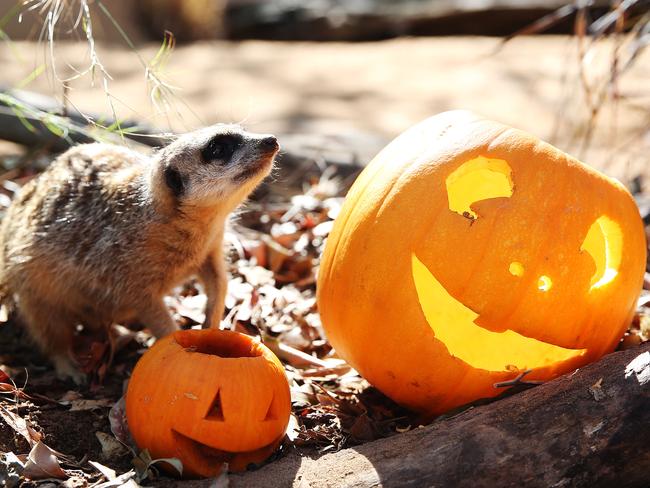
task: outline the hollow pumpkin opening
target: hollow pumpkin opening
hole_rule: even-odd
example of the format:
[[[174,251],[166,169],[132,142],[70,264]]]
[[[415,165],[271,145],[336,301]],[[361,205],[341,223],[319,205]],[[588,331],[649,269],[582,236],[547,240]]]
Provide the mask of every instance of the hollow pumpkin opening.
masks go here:
[[[252,358],[264,355],[259,343],[249,336],[233,332],[214,329],[206,329],[204,330],[190,330],[178,331],[174,333],[174,340],[187,351],[216,356],[222,358]]]

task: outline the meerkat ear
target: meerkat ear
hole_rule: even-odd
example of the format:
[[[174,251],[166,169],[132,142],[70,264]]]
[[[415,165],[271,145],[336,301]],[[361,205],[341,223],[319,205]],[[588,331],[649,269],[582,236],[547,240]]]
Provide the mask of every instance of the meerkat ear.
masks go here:
[[[170,166],[167,166],[164,171],[165,182],[172,192],[175,197],[179,197],[183,194],[184,188],[184,183],[180,172],[176,169]]]

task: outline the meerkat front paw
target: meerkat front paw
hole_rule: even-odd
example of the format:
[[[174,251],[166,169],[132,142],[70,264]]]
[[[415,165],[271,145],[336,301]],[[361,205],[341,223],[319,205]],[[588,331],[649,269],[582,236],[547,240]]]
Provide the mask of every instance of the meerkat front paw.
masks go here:
[[[55,367],[56,375],[59,379],[64,380],[71,379],[77,385],[83,385],[87,383],[87,375],[78,369],[78,368],[74,361],[66,355],[57,355],[52,357],[52,361]]]
[[[138,313],[139,319],[153,334],[157,339],[161,338],[180,329],[179,328],[172,318],[169,311],[161,298],[152,301]]]

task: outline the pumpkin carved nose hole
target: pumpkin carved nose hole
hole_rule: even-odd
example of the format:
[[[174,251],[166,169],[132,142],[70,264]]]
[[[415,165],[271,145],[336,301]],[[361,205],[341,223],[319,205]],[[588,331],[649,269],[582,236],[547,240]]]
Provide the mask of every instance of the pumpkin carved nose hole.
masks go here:
[[[543,292],[546,292],[550,290],[552,286],[552,281],[548,276],[542,275],[538,280],[538,289]]]
[[[518,262],[512,262],[509,266],[509,272],[514,276],[518,277],[522,277],[524,273],[525,269],[522,263]]]
[[[470,208],[473,203],[483,200],[501,197],[512,197],[514,187],[511,174],[512,170],[505,160],[488,158],[480,156],[474,159],[465,162],[448,176],[445,180],[448,199],[449,209],[467,218],[474,220],[479,216]]]
[[[596,266],[596,271],[591,279],[590,290],[599,288],[613,281],[617,274],[621,263],[622,251],[622,233],[619,225],[609,218],[605,216],[601,216],[591,225],[581,246],[580,250],[588,253],[593,259]]]
[[[216,421],[225,421],[223,413],[221,400],[220,395],[220,391],[218,391],[214,399],[211,404],[209,409],[205,417],[205,420]]]

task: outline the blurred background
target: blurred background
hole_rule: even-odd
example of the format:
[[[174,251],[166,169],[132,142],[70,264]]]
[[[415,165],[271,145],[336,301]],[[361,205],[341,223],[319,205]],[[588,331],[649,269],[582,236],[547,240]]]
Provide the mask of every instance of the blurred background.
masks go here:
[[[30,116],[33,105],[58,114],[82,113],[80,121],[113,129],[136,125],[131,132],[184,131],[215,122],[240,122],[251,130],[277,133],[289,151],[316,163],[323,158],[341,165],[363,165],[389,140],[423,118],[445,110],[463,108],[526,130],[628,183],[642,186],[650,151],[650,56],[643,50],[650,40],[649,1],[483,0],[138,0],[32,0],[24,2],[3,0],[0,5],[0,89],[12,99],[0,100],[12,110]],[[54,100],[34,100],[34,93],[46,95]],[[4,143],[4,153],[18,150]]]

